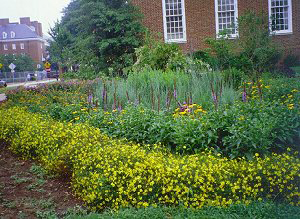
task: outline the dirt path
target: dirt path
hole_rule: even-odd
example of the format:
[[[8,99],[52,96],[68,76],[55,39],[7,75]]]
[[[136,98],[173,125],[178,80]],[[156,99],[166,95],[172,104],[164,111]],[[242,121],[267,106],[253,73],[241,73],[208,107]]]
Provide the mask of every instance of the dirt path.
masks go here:
[[[49,177],[41,167],[30,161],[26,161],[22,160],[7,150],[7,144],[0,141],[0,219],[44,218],[48,218],[54,215],[62,218],[67,209],[75,208],[73,206],[81,206],[82,203],[73,196],[70,189],[70,184],[68,179]]]

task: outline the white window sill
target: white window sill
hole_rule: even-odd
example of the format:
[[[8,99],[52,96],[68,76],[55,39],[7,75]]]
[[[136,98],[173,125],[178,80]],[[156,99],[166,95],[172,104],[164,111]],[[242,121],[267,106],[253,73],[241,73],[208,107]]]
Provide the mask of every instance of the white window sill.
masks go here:
[[[187,40],[165,40],[165,43],[177,43],[182,44],[187,43]]]
[[[224,39],[222,38],[227,39],[237,39],[238,38],[238,34],[234,34],[229,36],[228,35],[224,37],[219,35],[219,33],[216,38],[219,39]]]
[[[293,34],[293,31],[274,31],[270,33],[272,34],[270,35],[276,35],[274,36],[281,35],[289,35]]]

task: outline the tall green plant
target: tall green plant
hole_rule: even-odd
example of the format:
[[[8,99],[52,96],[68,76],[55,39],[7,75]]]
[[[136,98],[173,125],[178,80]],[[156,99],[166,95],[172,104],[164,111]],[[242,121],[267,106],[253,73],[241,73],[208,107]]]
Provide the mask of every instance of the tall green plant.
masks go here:
[[[263,14],[259,14],[259,15],[252,11],[249,11],[243,15],[239,17],[238,22],[239,37],[238,41],[241,52],[239,57],[241,65],[240,68],[244,71],[248,73],[256,73],[260,76],[262,72],[271,70],[278,61],[279,61],[280,55],[278,47],[272,42],[272,38],[270,34],[269,23],[269,18]]]
[[[233,103],[237,98],[238,92],[234,90],[232,80],[224,81],[221,75],[217,72],[213,73],[214,72],[205,73],[193,72],[189,74],[177,71],[170,71],[164,72],[161,70],[149,70],[145,69],[142,71],[129,74],[127,80],[123,79],[116,79],[98,82],[97,91],[97,96],[101,104],[109,109],[117,108],[121,105],[123,107],[129,103],[137,104],[141,104],[147,107],[158,111],[165,110],[177,107],[185,102],[188,103],[198,103],[208,108],[213,106],[214,101],[212,91],[212,87],[218,96],[218,104]]]

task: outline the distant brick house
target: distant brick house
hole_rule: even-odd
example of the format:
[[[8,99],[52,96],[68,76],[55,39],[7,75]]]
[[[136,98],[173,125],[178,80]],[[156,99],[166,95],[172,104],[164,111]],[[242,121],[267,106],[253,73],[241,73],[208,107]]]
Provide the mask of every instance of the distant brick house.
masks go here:
[[[233,28],[238,16],[242,15],[248,10],[253,10],[259,13],[264,12],[270,16],[268,17],[273,17],[276,22],[272,25],[275,29],[273,39],[278,42],[284,48],[286,52],[290,52],[296,54],[300,54],[300,0],[132,0],[132,3],[140,9],[144,16],[143,23],[152,32],[161,32],[165,42],[170,42],[179,43],[185,52],[195,51],[206,47],[204,40],[209,37],[217,37],[219,32],[225,29],[229,29],[233,38],[237,36],[237,31]]]
[[[8,18],[0,19],[0,54],[14,54],[18,55],[25,54],[29,55],[37,64],[43,61],[45,54],[45,40],[43,39],[42,26],[40,22],[34,21],[30,21],[30,17],[20,18],[20,23],[10,23]]]

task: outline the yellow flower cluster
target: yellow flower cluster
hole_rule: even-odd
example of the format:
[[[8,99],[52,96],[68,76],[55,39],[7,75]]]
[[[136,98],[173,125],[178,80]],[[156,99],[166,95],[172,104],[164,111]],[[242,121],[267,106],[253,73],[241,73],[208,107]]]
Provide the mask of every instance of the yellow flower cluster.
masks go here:
[[[201,116],[201,114],[205,114],[208,112],[202,108],[203,107],[197,104],[184,104],[182,107],[178,108],[176,108],[174,114],[173,112],[173,117],[176,118],[180,117],[181,116],[187,116],[192,117],[192,118]]]
[[[294,95],[298,95],[297,94],[299,91],[297,89],[293,89],[289,94],[281,96],[282,100],[282,104],[281,102],[282,105],[286,105],[289,110],[293,110],[295,108],[295,104]]]
[[[162,150],[157,146],[150,151],[137,144],[114,140],[104,135],[97,129],[85,124],[79,124],[63,123],[48,119],[36,114],[29,113],[23,108],[16,107],[9,109],[0,109],[0,114],[3,115],[0,121],[0,139],[11,141],[11,149],[15,152],[27,157],[38,159],[50,171],[72,174],[72,185],[75,193],[93,208],[102,209],[108,207],[116,209],[121,207],[134,206],[139,207],[156,206],[160,204],[171,205],[183,204],[187,207],[198,208],[205,206],[227,206],[233,203],[248,203],[255,200],[282,198],[294,205],[299,205],[299,190],[298,185],[299,179],[300,159],[290,154],[274,155],[262,159],[257,153],[251,162],[243,158],[232,160],[207,153],[185,156],[175,155]]]

